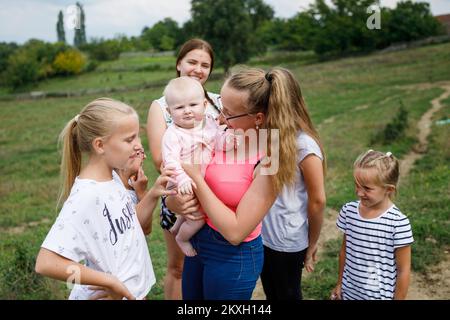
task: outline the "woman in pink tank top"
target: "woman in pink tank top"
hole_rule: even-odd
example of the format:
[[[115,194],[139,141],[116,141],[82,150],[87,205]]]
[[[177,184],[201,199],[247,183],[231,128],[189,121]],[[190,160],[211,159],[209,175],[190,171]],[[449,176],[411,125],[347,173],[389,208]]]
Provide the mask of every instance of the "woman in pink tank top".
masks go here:
[[[301,99],[300,89],[296,80],[288,70],[276,67],[267,73],[260,69],[247,68],[239,71],[227,79],[221,91],[222,109],[221,119],[242,138],[241,145],[235,150],[216,153],[207,169],[204,179],[196,165],[184,165],[185,172],[192,178],[197,187],[195,192],[203,210],[207,217],[207,223],[191,240],[192,244],[197,252],[197,256],[185,258],[182,282],[183,299],[193,300],[206,299],[250,299],[263,265],[263,248],[260,234],[262,220],[271,207],[283,186],[294,184],[297,151],[296,144],[297,131],[303,126],[297,120],[296,99]],[[278,157],[281,149],[284,156]]]

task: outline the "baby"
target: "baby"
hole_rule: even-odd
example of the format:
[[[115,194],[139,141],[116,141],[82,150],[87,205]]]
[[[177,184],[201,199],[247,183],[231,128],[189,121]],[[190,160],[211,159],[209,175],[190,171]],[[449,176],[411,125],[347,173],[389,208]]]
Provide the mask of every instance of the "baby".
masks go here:
[[[188,77],[181,77],[171,80],[164,90],[164,94],[168,107],[168,111],[173,121],[164,134],[162,142],[162,154],[164,167],[175,167],[177,186],[168,184],[168,188],[177,187],[179,194],[192,194],[195,187],[190,177],[183,171],[181,163],[189,159],[201,164],[202,174],[204,174],[207,164],[211,161],[214,150],[228,150],[234,147],[235,141],[232,135],[221,129],[215,120],[210,116],[205,114],[207,103],[202,85],[197,81]],[[170,231],[176,235],[176,241],[185,255],[195,257],[196,253],[189,240],[204,224],[204,220],[187,220],[180,216]],[[199,211],[193,216],[202,216]]]

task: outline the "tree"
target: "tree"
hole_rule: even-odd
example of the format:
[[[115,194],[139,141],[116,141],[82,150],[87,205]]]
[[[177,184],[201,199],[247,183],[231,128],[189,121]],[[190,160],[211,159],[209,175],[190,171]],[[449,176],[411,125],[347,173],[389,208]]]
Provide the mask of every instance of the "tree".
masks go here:
[[[177,46],[181,43],[181,32],[177,22],[170,18],[164,18],[166,19],[156,22],[151,28],[145,27],[142,32],[141,36],[143,40],[151,45],[155,49],[161,51],[173,50]]]
[[[273,9],[265,4],[260,0],[192,0],[191,13],[192,17],[190,22],[186,26],[189,30],[190,36],[198,36],[210,42],[213,47],[218,61],[223,67],[226,73],[233,64],[246,62],[252,54],[265,52],[265,44],[260,42],[255,35],[264,22],[273,17]]]
[[[57,41],[65,43],[66,42],[65,37],[64,24],[63,19],[63,15],[62,11],[59,11],[57,25],[56,24],[57,34]]]
[[[78,1],[76,4],[80,13],[79,18],[79,28],[75,28],[74,42],[74,46],[79,47],[84,46],[87,42],[86,38],[85,21],[85,17],[84,10],[82,6]]]
[[[411,41],[439,34],[440,30],[440,23],[431,15],[429,3],[423,2],[404,1],[405,2],[398,2],[396,8],[392,9],[390,13],[390,18],[386,26],[389,31],[389,38],[391,43],[406,41]]]

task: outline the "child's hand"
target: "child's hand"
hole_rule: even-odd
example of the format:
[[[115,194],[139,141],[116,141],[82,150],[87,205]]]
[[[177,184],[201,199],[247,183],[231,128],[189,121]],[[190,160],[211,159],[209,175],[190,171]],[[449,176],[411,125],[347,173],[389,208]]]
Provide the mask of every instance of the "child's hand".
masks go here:
[[[134,300],[136,299],[130,292],[124,284],[115,277],[111,276],[112,280],[110,285],[106,287],[96,286],[90,286],[89,289],[93,290],[98,292],[89,299],[91,300],[121,300],[125,298],[129,300]]]
[[[341,284],[338,284],[332,291],[330,296],[330,300],[342,300],[342,288]]]
[[[143,170],[141,166],[136,175],[130,177],[131,182],[130,185],[135,191],[137,195],[139,200],[141,200],[145,194],[147,187],[148,183],[148,179]]]
[[[172,178],[176,175],[174,168],[164,168],[161,170],[161,174],[157,179],[154,184],[149,191],[152,195],[156,198],[160,197],[164,195],[176,195],[177,191],[173,189],[169,190],[166,189],[166,186],[169,181],[175,185],[177,184],[176,180]]]
[[[192,181],[186,181],[188,182],[184,183],[178,187],[178,193],[183,194],[193,194],[193,190],[192,187],[196,188],[196,186],[194,182]]]
[[[318,248],[317,244],[313,245],[310,245],[307,250],[304,265],[307,272],[313,272],[314,270],[314,264],[316,263],[317,259],[316,255],[317,253]]]

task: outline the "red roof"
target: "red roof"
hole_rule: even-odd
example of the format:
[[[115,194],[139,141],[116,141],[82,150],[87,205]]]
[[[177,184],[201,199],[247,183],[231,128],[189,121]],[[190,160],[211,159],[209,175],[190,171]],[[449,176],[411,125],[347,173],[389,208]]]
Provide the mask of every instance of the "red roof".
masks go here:
[[[450,23],[450,14],[445,14],[443,15],[439,15],[434,17],[439,21],[444,24],[446,24]]]

